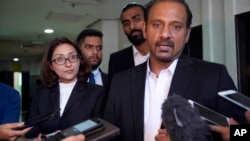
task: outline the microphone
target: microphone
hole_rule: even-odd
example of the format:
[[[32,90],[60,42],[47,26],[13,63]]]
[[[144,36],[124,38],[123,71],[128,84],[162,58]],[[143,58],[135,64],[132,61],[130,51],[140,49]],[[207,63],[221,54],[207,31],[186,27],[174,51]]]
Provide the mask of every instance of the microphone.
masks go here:
[[[211,133],[209,129],[209,125],[202,119],[201,118],[199,113],[197,109],[191,107],[191,104],[185,99],[181,96],[176,94],[172,94],[174,95],[169,96],[164,102],[162,106],[162,121],[168,133],[171,140],[172,141],[211,141],[212,137]]]

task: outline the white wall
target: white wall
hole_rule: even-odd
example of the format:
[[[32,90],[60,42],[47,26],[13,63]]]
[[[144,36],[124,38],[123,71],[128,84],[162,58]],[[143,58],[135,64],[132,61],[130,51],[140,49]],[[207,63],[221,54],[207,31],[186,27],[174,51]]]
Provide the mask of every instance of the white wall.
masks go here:
[[[250,0],[187,0],[193,14],[193,22],[192,26],[197,26],[202,24],[203,30],[203,50],[204,60],[225,64],[236,85],[237,85],[237,74],[236,51],[235,26],[234,19],[234,15],[246,12],[250,10]],[[122,27],[119,20],[116,20],[101,20],[90,27],[95,28],[101,30],[104,35],[103,42],[104,40],[104,52],[103,61],[101,67],[105,73],[107,71],[110,52],[111,53],[124,48],[131,45],[124,34]],[[33,74],[39,74],[40,62],[36,61],[34,62],[26,62],[22,65],[24,70],[29,70]],[[9,66],[8,62],[0,62],[0,69],[8,68]]]
[[[104,48],[103,57],[106,59],[103,59],[101,66],[101,67],[104,72],[108,72],[108,65],[109,57],[110,53],[115,51],[118,50],[118,37],[119,39],[118,32],[118,25],[117,20],[103,20],[103,26],[102,30],[104,35],[103,42]]]
[[[192,26],[196,26],[201,25],[202,21],[202,11],[201,11],[202,9],[201,0],[185,0],[187,1],[192,12],[193,17],[192,22]]]
[[[243,13],[247,11],[250,11],[250,0],[224,0],[226,5],[228,3],[233,3],[234,9],[233,8],[234,14],[238,14]],[[230,2],[231,1],[233,2]]]
[[[101,20],[97,22],[90,27],[91,28],[97,29],[103,32],[103,59],[101,64],[100,67],[101,68],[103,72],[108,72],[108,64],[110,52],[111,53],[115,51],[119,50],[118,45],[118,21],[116,20]]]

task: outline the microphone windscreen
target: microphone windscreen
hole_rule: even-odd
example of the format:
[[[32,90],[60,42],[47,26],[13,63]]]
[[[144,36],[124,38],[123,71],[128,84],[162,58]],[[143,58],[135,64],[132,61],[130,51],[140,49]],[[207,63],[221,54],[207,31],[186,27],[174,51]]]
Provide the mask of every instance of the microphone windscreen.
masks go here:
[[[197,109],[192,108],[191,104],[185,99],[179,95],[175,94],[169,96],[164,102],[162,106],[162,120],[165,127],[170,137],[171,141],[211,141],[212,139],[211,133],[209,129],[209,125],[203,120],[201,118],[199,113]]]

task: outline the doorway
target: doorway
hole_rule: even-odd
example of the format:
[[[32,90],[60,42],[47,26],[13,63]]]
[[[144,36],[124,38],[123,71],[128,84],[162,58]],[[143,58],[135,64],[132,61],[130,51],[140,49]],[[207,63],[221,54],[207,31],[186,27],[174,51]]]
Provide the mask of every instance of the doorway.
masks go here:
[[[183,51],[183,53],[189,56],[194,58],[203,59],[203,48],[202,43],[203,45],[202,40],[202,26],[200,25],[198,26],[192,27],[192,30],[191,31],[189,40],[185,47]]]
[[[240,92],[248,96],[250,96],[250,55],[246,55],[250,53],[250,25],[250,11],[248,12],[240,14],[236,15],[235,14],[236,38],[236,44],[237,56],[237,60],[238,80],[238,88]]]

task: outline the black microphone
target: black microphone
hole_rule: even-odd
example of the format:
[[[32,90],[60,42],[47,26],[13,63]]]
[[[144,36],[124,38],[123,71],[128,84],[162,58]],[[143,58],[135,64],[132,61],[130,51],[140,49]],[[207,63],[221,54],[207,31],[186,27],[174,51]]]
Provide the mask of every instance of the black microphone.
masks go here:
[[[210,141],[212,140],[212,136],[210,130],[209,131],[209,126],[205,121],[201,119],[200,115],[197,109],[192,108],[188,101],[179,95],[175,94],[174,94],[170,96],[164,102],[162,106],[162,120],[163,124],[167,130],[168,133],[171,140],[172,141]]]

